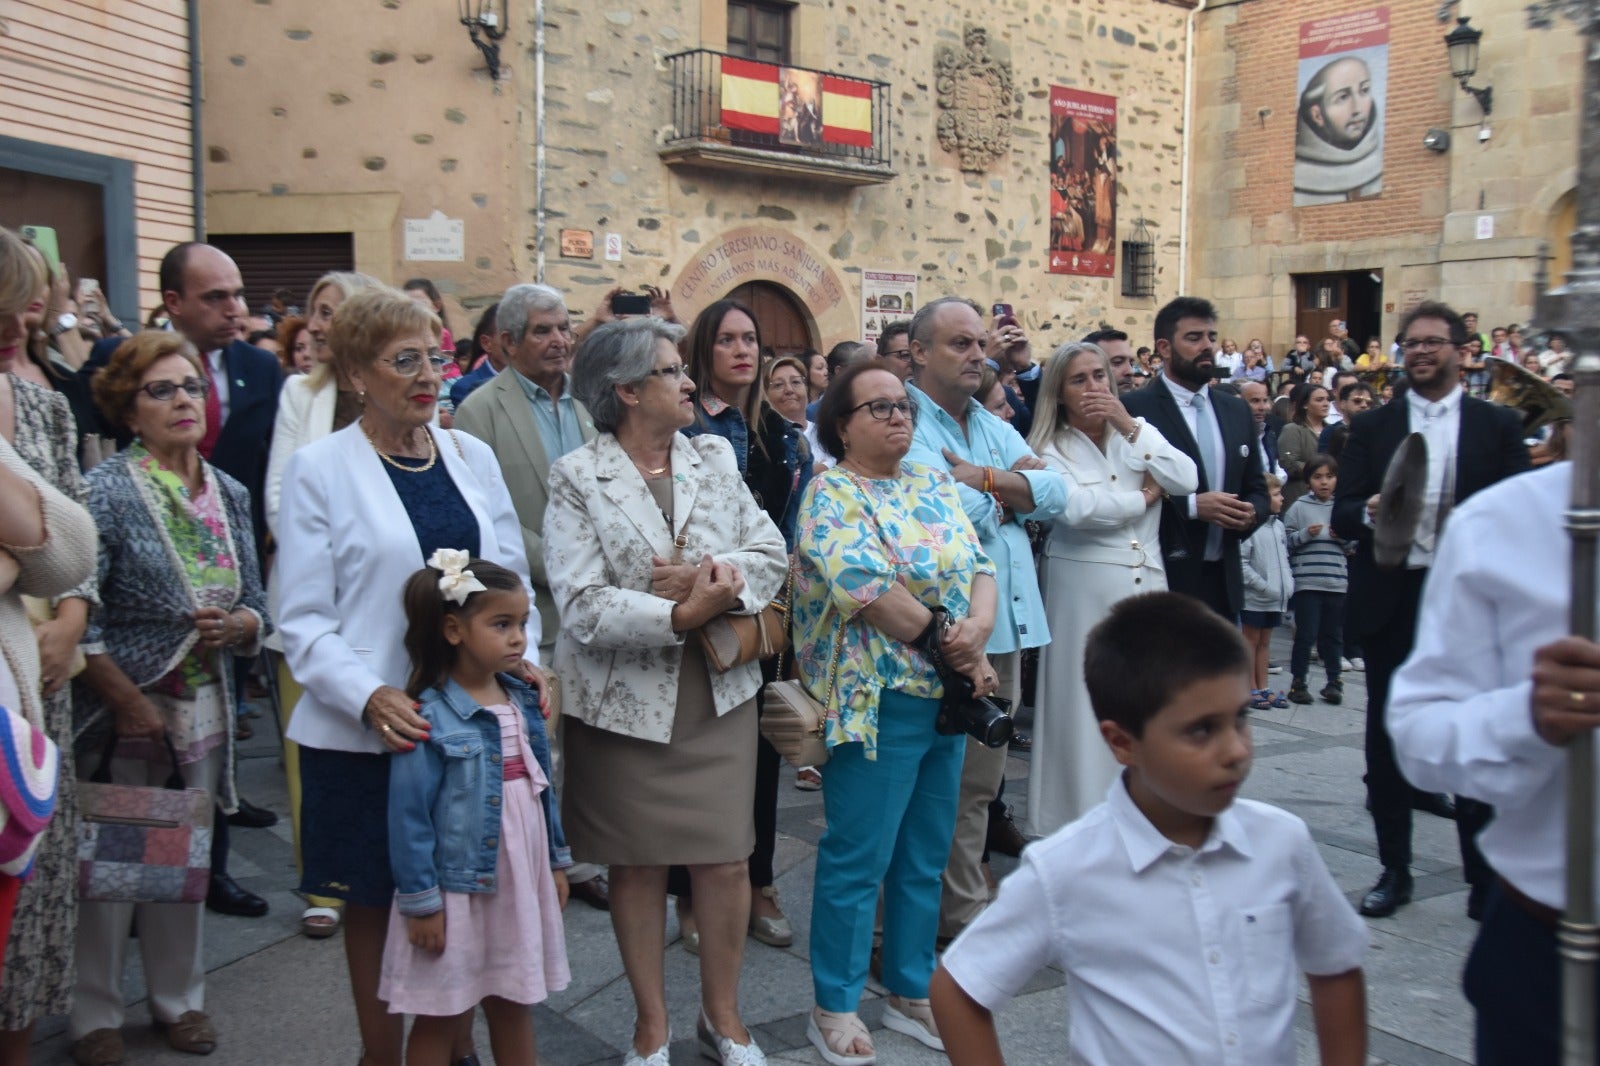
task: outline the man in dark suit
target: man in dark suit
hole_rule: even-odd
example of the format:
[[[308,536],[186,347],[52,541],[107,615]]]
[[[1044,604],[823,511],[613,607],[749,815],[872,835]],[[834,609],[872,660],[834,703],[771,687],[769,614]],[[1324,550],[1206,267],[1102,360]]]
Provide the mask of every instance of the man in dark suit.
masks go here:
[[[273,354],[244,342],[244,327],[249,314],[241,275],[235,262],[222,251],[199,241],[175,245],[161,260],[158,277],[165,311],[173,330],[184,335],[198,352],[210,387],[205,406],[207,430],[199,451],[212,465],[233,477],[249,490],[258,560],[265,558],[264,491],[268,458],[283,378],[280,364]],[[217,816],[213,837],[212,875],[207,904],[221,913],[255,917],[267,913],[267,901],[238,885],[227,873],[228,822],[260,828],[277,822],[276,814],[240,801],[239,812],[229,818]],[[108,338],[96,344],[82,372],[89,377],[104,366],[124,338]],[[126,427],[106,427],[107,431],[126,444]],[[249,660],[236,660],[236,676],[243,678]]]
[[[1164,363],[1161,375],[1151,384],[1121,396],[1128,413],[1148,420],[1162,435],[1196,462],[1200,487],[1194,495],[1163,499],[1160,527],[1160,543],[1170,589],[1198,597],[1223,616],[1235,621],[1244,599],[1239,544],[1270,512],[1255,422],[1244,400],[1210,388],[1217,340],[1216,311],[1210,302],[1196,297],[1178,297],[1159,311],[1155,323],[1155,355]]]
[[[1279,472],[1277,442],[1283,422],[1272,413],[1272,402],[1265,382],[1246,380],[1239,384],[1240,395],[1250,408],[1257,436],[1260,463],[1265,474],[1274,474],[1282,479],[1283,475]]]
[[[1362,914],[1385,917],[1410,900],[1413,884],[1410,868],[1413,805],[1426,800],[1401,775],[1384,718],[1392,675],[1412,650],[1422,587],[1449,509],[1487,486],[1530,467],[1518,413],[1465,395],[1459,381],[1461,350],[1470,333],[1461,315],[1441,303],[1423,302],[1403,317],[1400,334],[1408,387],[1403,396],[1354,418],[1341,460],[1332,523],[1337,536],[1357,544],[1350,562],[1346,624],[1366,653],[1368,701],[1366,732],[1367,790],[1383,874],[1361,903]],[[1427,486],[1416,536],[1402,567],[1380,570],[1373,556],[1373,520],[1378,510],[1380,488],[1392,458],[1410,433],[1422,433],[1428,445]],[[1477,918],[1493,876],[1475,845],[1475,837],[1493,814],[1487,805],[1459,798],[1455,810],[1465,876],[1471,886],[1468,914]]]

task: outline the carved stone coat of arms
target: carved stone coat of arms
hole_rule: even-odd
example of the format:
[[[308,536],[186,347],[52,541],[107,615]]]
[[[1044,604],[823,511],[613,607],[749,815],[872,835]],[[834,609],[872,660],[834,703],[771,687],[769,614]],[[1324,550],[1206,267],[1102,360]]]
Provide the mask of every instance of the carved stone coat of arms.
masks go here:
[[[948,45],[940,49],[937,59],[936,82],[937,104],[942,113],[938,116],[937,135],[941,147],[958,156],[962,171],[985,172],[993,162],[1009,152],[1014,91],[1011,63],[989,55],[987,33],[983,27],[967,26],[961,50]]]

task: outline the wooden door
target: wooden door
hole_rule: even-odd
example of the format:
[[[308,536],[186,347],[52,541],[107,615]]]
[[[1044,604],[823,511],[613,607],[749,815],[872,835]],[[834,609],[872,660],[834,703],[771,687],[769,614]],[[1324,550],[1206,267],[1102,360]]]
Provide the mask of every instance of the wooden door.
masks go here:
[[[56,233],[60,257],[74,283],[80,278],[93,278],[100,282],[102,290],[107,292],[111,283],[107,277],[106,241],[102,187],[96,184],[0,167],[0,224],[18,232],[25,224],[53,228]]]
[[[809,348],[819,347],[808,326],[806,317],[798,302],[789,291],[777,285],[765,282],[752,282],[741,286],[729,293],[727,297],[746,304],[754,312],[763,345],[771,347],[778,355],[797,354]]]
[[[1344,274],[1295,275],[1296,301],[1296,332],[1310,339],[1313,353],[1320,350],[1322,340],[1329,335],[1329,327],[1334,320],[1348,320],[1348,280]]]

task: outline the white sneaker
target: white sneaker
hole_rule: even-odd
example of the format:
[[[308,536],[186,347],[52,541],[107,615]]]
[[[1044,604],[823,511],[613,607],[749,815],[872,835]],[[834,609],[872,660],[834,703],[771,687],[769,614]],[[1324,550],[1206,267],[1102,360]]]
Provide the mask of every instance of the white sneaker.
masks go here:
[[[1351,659],[1346,658],[1341,658],[1341,665],[1342,671],[1351,671],[1355,669]]]
[[[1282,674],[1283,670],[1283,666],[1281,663],[1269,662],[1267,673],[1270,675]]]
[[[1344,669],[1359,672],[1364,672],[1365,668],[1364,660],[1360,657],[1354,657],[1346,661],[1348,665]]]

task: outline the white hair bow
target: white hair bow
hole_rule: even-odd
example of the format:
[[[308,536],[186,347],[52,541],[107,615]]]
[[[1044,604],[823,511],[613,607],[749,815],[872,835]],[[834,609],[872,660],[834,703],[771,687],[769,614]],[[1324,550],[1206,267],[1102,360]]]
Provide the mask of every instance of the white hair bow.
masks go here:
[[[488,590],[466,566],[470,559],[469,554],[464,550],[440,548],[427,561],[427,565],[442,572],[438,586],[443,597],[459,606],[464,605],[471,593]]]

